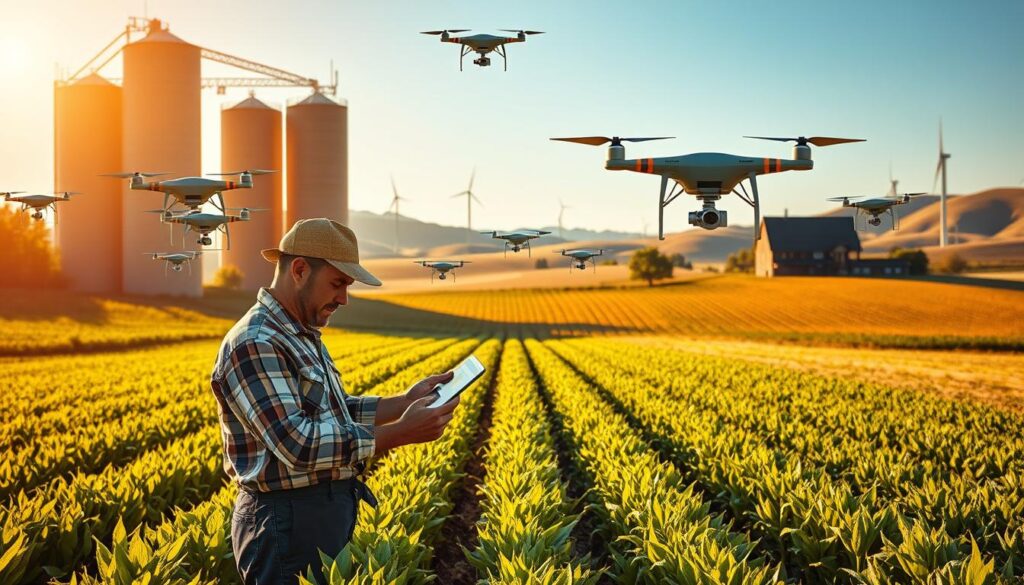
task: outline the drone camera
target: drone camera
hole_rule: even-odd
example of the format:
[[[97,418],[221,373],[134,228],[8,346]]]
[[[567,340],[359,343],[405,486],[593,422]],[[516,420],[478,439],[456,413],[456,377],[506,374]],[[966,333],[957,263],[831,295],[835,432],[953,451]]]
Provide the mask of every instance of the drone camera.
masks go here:
[[[482,56],[472,62],[482,67],[490,66],[491,62],[490,58]]]
[[[212,245],[212,239],[208,236],[203,236],[196,242],[198,243],[207,246]]]
[[[175,264],[171,269],[177,272],[181,272],[183,269],[182,265],[180,264]]]
[[[713,208],[709,208],[698,211],[690,212],[688,218],[689,224],[709,230],[727,226],[727,212],[724,210],[720,210]]]
[[[43,216],[42,213],[37,211],[38,212],[33,213],[32,216],[33,218],[37,220],[41,220]]]
[[[879,217],[875,216],[868,220],[868,223],[876,227],[880,225],[882,221]]]
[[[443,272],[438,275],[439,280],[445,280],[446,278],[446,274]]]

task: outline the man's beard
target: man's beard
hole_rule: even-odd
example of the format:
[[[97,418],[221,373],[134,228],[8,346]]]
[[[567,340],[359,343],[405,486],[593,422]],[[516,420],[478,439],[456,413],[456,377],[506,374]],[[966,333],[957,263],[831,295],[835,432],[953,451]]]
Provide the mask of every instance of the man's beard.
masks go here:
[[[298,290],[298,300],[299,310],[305,321],[304,326],[315,328],[321,328],[326,326],[329,320],[329,316],[325,317],[321,322],[320,317],[321,310],[330,309],[336,310],[338,305],[333,303],[317,307],[311,300],[312,290],[312,283],[308,282]]]

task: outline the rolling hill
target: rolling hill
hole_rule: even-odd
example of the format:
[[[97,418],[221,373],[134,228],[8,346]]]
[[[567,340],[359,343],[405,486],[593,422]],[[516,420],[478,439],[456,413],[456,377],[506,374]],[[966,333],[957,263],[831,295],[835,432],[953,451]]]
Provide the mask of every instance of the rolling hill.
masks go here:
[[[900,231],[892,231],[887,218],[880,227],[860,232],[866,254],[884,254],[894,247],[922,247],[935,257],[955,251],[967,260],[988,262],[1024,260],[1024,188],[995,188],[969,195],[951,196],[948,203],[952,245],[942,251],[937,247],[939,214],[938,195],[923,195],[900,207]],[[535,242],[538,248],[547,247],[545,252],[568,247],[604,247],[623,262],[631,251],[644,246],[657,246],[666,254],[678,253],[693,261],[705,263],[722,263],[732,252],[752,246],[750,226],[732,226],[712,231],[695,229],[669,234],[664,241],[627,232],[597,231],[576,228],[564,231],[565,241],[551,234]],[[463,258],[503,251],[502,243],[474,232],[467,243],[465,228],[441,225],[400,217],[402,253],[403,258]],[[351,215],[352,227],[360,237],[361,251],[366,258],[393,258],[394,216],[354,210]],[[818,215],[824,217],[851,216],[853,209],[839,207]],[[513,260],[527,268],[532,262]],[[548,226],[541,229],[557,232],[557,228]]]

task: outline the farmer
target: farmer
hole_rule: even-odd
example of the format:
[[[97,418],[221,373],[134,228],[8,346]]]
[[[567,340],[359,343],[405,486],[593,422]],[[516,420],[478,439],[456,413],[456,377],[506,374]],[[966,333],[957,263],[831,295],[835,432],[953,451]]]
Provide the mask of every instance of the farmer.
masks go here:
[[[263,250],[264,259],[277,264],[272,286],[258,290],[257,301],[225,336],[212,374],[211,387],[218,403],[226,473],[239,486],[232,519],[232,546],[238,571],[245,585],[296,583],[295,577],[311,566],[319,580],[321,563],[318,550],[335,558],[352,537],[360,500],[376,507],[376,500],[360,477],[368,458],[402,445],[434,441],[441,436],[458,402],[457,398],[439,409],[426,408],[435,385],[450,380],[452,372],[427,377],[396,397],[348,396],[338,371],[320,336],[334,310],[348,302],[347,289],[356,280],[376,287],[382,283],[359,264],[357,240],[351,229],[335,221],[321,218],[300,220],[283,236],[277,249]]]

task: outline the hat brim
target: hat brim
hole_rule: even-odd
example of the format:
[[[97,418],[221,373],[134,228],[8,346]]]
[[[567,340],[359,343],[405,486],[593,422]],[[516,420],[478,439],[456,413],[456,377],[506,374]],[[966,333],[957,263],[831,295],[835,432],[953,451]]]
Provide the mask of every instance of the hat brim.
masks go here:
[[[358,263],[351,263],[325,259],[330,264],[343,273],[355,280],[371,286],[381,286],[382,282]]]
[[[327,262],[343,273],[355,280],[371,286],[381,286],[382,282],[376,277],[358,263],[343,262],[329,259],[323,259]],[[277,263],[282,253],[279,249],[266,249],[261,251],[261,254],[266,261],[273,263]]]

